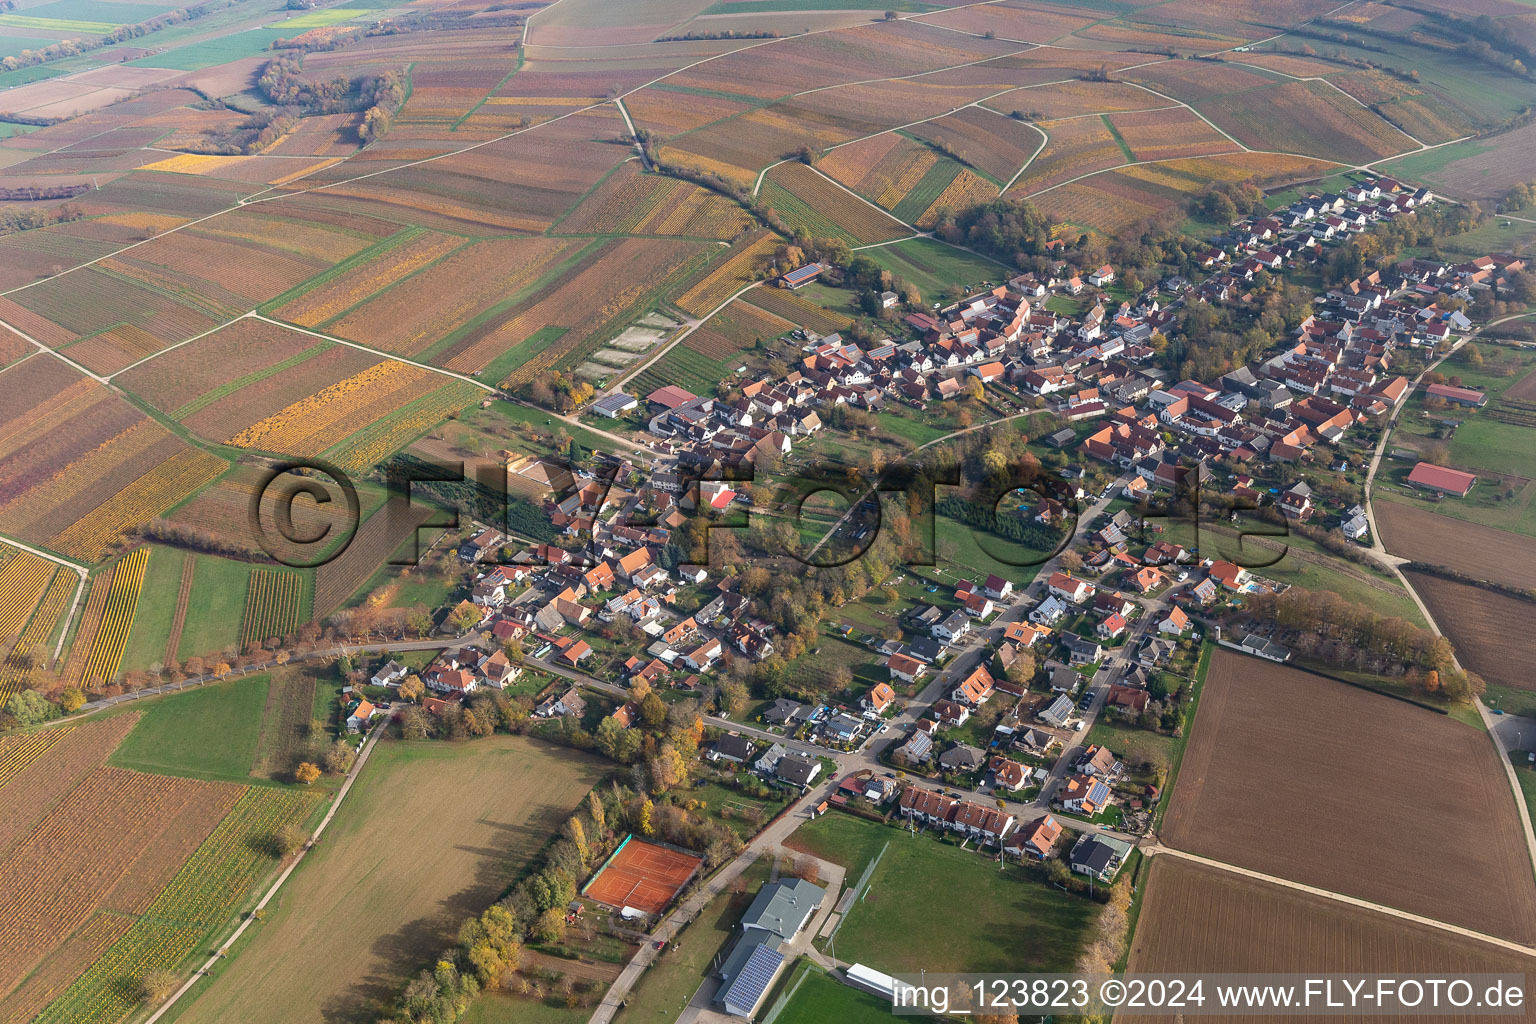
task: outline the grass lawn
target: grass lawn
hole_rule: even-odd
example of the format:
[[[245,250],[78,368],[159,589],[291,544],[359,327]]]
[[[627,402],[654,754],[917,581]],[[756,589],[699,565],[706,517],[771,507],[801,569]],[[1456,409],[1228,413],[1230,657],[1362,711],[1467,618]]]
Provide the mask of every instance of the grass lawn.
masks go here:
[[[566,1009],[563,1005],[556,1006],[530,999],[496,994],[481,994],[459,1020],[459,1024],[583,1024],[592,1014],[591,1008]]]
[[[831,688],[831,675],[838,667],[847,666],[853,675],[851,690],[864,691],[887,679],[888,673],[879,666],[879,660],[875,652],[856,643],[828,635],[823,632],[814,648],[788,664],[790,684],[812,690],[825,691]]]
[[[1528,813],[1536,821],[1536,767],[1529,764],[1522,755],[1516,754],[1513,762],[1515,774],[1525,801]]]
[[[934,518],[937,549],[937,564],[933,569],[938,579],[952,586],[960,579],[970,579],[978,583],[993,573],[1014,583],[1015,589],[1021,589],[1033,580],[1041,564],[1048,559],[1050,552],[1038,550],[966,525],[948,517],[939,515]]]
[[[841,1024],[880,1024],[892,1020],[892,1011],[889,1004],[872,994],[843,984],[809,961],[802,961],[783,990],[786,1000],[781,1005],[776,1001],[764,1017],[764,1024],[821,1024],[826,1021]]]
[[[705,802],[707,816],[730,827],[745,839],[750,839],[788,800],[784,798],[761,800],[740,791],[715,782],[707,782],[687,790],[673,791],[677,799],[684,802],[691,799]],[[753,811],[759,814],[755,821],[749,816]],[[730,811],[730,816],[722,816],[723,811]]]
[[[157,546],[152,548],[121,667],[124,672],[143,670],[163,661],[167,641],[172,625],[179,592],[182,569],[185,559],[192,556],[178,549]]]
[[[729,940],[736,924],[770,874],[771,858],[759,858],[743,872],[738,881],[714,898],[699,915],[640,978],[617,1017],[620,1024],[670,1024],[675,1021],[707,975],[713,957]]]
[[[475,411],[462,420],[472,426],[484,421],[531,425],[540,431],[554,434],[563,431],[589,450],[613,450],[613,442],[580,427],[554,417],[546,411],[503,401],[495,401],[488,409]]]
[[[261,923],[210,979],[201,981],[177,1019],[186,1024],[217,1024],[248,1017],[250,1006],[261,1005],[263,1019],[298,1024],[372,1018],[379,1004],[397,997],[410,977],[451,944],[462,920],[493,902],[603,775],[603,763],[566,748],[550,747],[522,737],[500,735],[464,743],[382,741],[319,846],[297,871]]]
[[[247,783],[258,744],[270,680],[265,673],[188,690],[133,705],[143,715],[109,760],[120,767],[158,773]]]
[[[1003,267],[989,260],[930,238],[917,238],[863,251],[892,274],[917,287],[927,302],[941,301],[949,287],[958,286],[971,292],[984,281],[997,281],[1008,276]]]
[[[188,71],[206,68],[263,53],[278,39],[290,37],[298,33],[286,28],[255,28],[225,36],[208,39],[173,48],[161,53],[130,62],[130,66],[162,68]]]
[[[829,814],[802,827],[791,839],[796,846],[849,866],[849,879],[857,881],[870,858],[886,847],[865,893],[844,919],[836,936],[839,959],[864,963],[891,974],[926,971],[1017,972],[1071,970],[1086,940],[1099,906],[1054,888],[1018,867],[1000,867],[990,858],[928,833],[916,834],[843,814]],[[955,893],[966,893],[966,913],[952,913]],[[942,879],[944,884],[913,884]]]
[[[178,660],[185,662],[189,657],[217,655],[227,647],[238,645],[252,564],[234,560],[199,554],[197,560],[183,631],[177,654]]]

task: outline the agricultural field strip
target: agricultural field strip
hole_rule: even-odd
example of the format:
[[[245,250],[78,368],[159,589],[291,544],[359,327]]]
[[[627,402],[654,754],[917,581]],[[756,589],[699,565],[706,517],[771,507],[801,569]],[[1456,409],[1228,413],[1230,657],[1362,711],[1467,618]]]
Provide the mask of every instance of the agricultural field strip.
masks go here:
[[[202,339],[223,329],[240,320],[254,315],[256,311],[253,309],[225,323],[220,324],[196,335],[179,342],[170,345],[158,351],[144,357],[104,378],[108,383],[114,378],[135,368],[140,365],[179,348]]]
[[[1150,847],[1142,847],[1143,853],[1155,855],[1170,855],[1209,867],[1277,885],[1342,903],[1424,925],[1497,946],[1514,952],[1536,957],[1536,948],[1388,906],[1367,901],[1354,897],[1219,861],[1160,844]]]
[[[1009,87],[967,103],[922,119],[879,131],[828,147],[823,152],[827,153],[893,132],[899,132],[957,113],[970,107],[976,107],[994,112],[983,106],[985,102],[1024,88],[1035,88],[1047,85],[1062,84],[1073,79],[1065,79],[1058,82],[1044,83],[1035,86],[1021,87]],[[754,186],[753,195],[757,196],[766,174],[781,164],[793,162],[794,158],[786,158],[769,165],[760,172]],[[812,93],[847,87],[842,85],[818,88],[795,94],[784,99],[791,99]],[[904,78],[891,78],[876,81],[900,81]],[[904,76],[910,78],[924,77],[922,75]],[[863,85],[875,83],[851,83],[851,85]],[[924,75],[935,74],[939,72],[925,72]],[[1000,0],[987,0],[987,2],[1000,2]],[[890,213],[882,208],[875,207],[886,213]],[[939,69],[945,71],[951,69]],[[1018,52],[1029,52],[1026,50]],[[1014,56],[1011,54],[1003,56]],[[958,65],[963,67],[968,65]]]
[[[915,226],[902,221],[893,214],[847,188],[843,184],[828,176],[813,166],[808,169],[823,179],[862,204],[874,210],[898,224],[913,231],[918,230]]]
[[[728,306],[749,291],[762,283],[754,280],[738,290],[705,316],[692,323],[669,342],[662,346],[647,359],[632,368],[621,373],[610,386],[609,390],[617,390],[623,387],[625,382],[659,361],[666,355]]]
[[[467,145],[461,148],[314,187],[263,197],[272,187],[241,199],[230,206],[168,229],[151,238],[132,243],[111,253],[89,260],[50,276],[0,292],[3,297],[66,274],[89,267],[127,251],[242,208],[344,185],[438,161],[482,148],[598,108],[611,101],[606,100],[565,113],[543,122]],[[826,29],[798,35],[769,39],[723,54],[713,55],[671,71],[615,97],[615,104],[629,94],[659,83],[719,58],[774,43],[839,30]],[[816,88],[781,98],[788,99],[801,95],[845,87],[911,79],[986,63],[1001,57],[1014,56],[1039,47],[1033,45],[1025,49],[910,75],[889,77]],[[1,319],[0,324],[39,350],[62,360],[75,369],[104,384],[108,380],[81,366],[66,355],[45,345]],[[960,6],[982,6],[997,0],[985,0],[981,3]],[[755,196],[762,180],[761,173],[754,189]],[[469,381],[485,388],[480,381]]]

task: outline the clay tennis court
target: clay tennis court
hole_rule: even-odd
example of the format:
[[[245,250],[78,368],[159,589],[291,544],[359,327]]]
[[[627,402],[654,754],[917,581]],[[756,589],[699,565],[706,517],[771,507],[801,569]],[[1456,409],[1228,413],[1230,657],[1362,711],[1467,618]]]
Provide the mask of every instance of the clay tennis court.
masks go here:
[[[630,907],[654,914],[661,912],[692,879],[702,863],[701,857],[630,838],[592,880],[584,892],[585,896],[603,904],[619,908]]]

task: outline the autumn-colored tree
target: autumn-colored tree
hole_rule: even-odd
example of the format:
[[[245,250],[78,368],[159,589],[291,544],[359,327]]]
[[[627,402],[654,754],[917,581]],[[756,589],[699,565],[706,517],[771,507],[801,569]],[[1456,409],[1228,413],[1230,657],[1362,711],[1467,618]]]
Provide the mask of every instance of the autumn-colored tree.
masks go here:
[[[305,761],[299,764],[294,770],[293,775],[296,782],[306,785],[312,784],[321,777],[321,769],[313,763]]]
[[[397,689],[401,699],[417,703],[425,693],[425,686],[422,680],[416,674],[409,674],[402,679]]]
[[[641,701],[652,692],[652,688],[649,682],[642,678],[636,678],[631,682],[630,689],[632,698],[636,701]]]
[[[229,663],[221,661],[214,668],[212,674],[216,676],[227,676],[232,670]]]
[[[655,804],[648,798],[643,801],[640,808],[638,825],[643,835],[649,836],[653,833],[652,815]]]
[[[342,740],[338,739],[327,749],[323,759],[324,768],[329,774],[344,774],[350,770],[356,758],[356,754],[352,747]]]
[[[62,710],[66,713],[72,713],[80,709],[86,702],[85,696],[79,687],[71,687],[66,689],[60,697],[59,703]]]
[[[525,659],[525,649],[521,637],[514,637],[507,640],[501,647],[509,660],[516,664],[522,664]]]
[[[589,793],[588,800],[588,810],[594,829],[599,837],[606,833],[606,811],[598,791],[594,790]]]
[[[658,727],[666,720],[667,710],[665,702],[655,693],[651,691],[640,703],[640,707],[642,720],[646,726],[654,729]]]
[[[307,834],[303,830],[292,824],[285,824],[275,831],[270,839],[270,845],[274,854],[279,857],[288,857],[303,847],[308,838]]]
[[[688,767],[681,755],[671,743],[664,743],[657,755],[649,763],[649,771],[653,788],[658,792],[665,792],[686,781],[688,774]]]
[[[566,823],[566,834],[575,848],[583,867],[586,867],[590,859],[590,853],[584,828],[579,817],[573,815]]]
[[[536,940],[546,943],[557,943],[564,940],[566,931],[566,925],[563,907],[550,907],[541,914],[531,929],[531,934]]]
[[[139,997],[146,1005],[157,1005],[164,1002],[177,989],[177,977],[169,970],[152,970],[141,977],[139,984]]]

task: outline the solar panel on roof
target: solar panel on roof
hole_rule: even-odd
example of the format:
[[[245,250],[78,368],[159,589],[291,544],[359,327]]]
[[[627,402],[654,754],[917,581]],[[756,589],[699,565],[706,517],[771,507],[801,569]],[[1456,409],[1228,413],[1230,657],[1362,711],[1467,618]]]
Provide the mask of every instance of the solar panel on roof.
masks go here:
[[[727,1006],[751,1009],[755,1006],[772,981],[775,974],[784,961],[783,956],[765,945],[760,945],[755,948],[735,979],[731,984],[722,1000]]]

